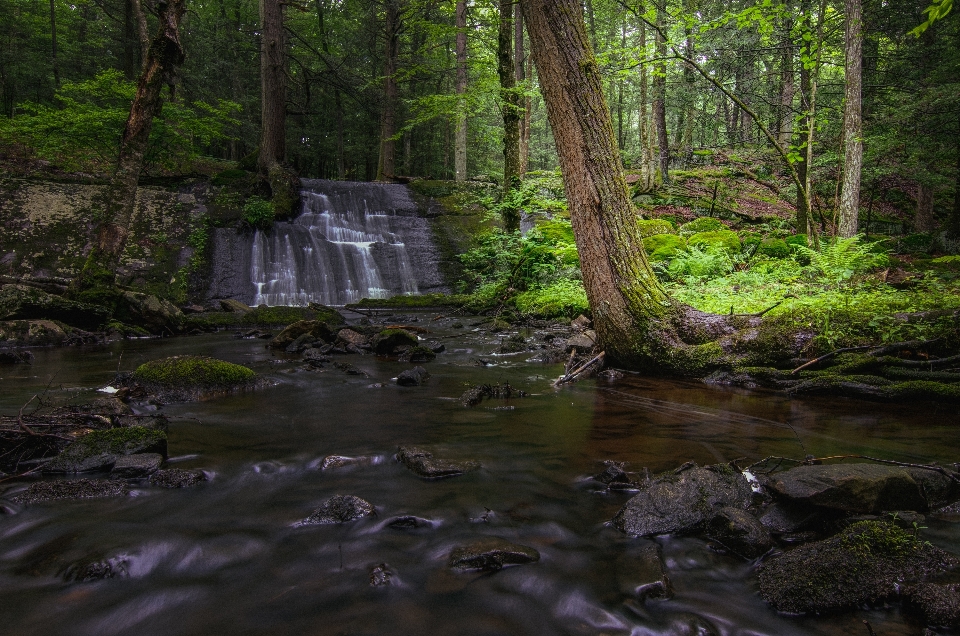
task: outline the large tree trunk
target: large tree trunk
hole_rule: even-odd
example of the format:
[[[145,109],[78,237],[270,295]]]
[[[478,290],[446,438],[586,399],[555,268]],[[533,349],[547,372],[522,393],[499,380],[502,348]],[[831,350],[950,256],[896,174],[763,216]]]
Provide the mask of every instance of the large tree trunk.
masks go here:
[[[659,60],[655,66],[655,72],[653,80],[653,100],[652,109],[654,122],[659,150],[659,166],[663,183],[669,183],[670,148],[666,120],[666,66],[667,48],[663,35],[665,11],[665,3],[661,2],[657,6],[657,25],[658,29],[655,36],[656,48],[656,53]]]
[[[513,0],[500,0],[499,32],[498,37],[498,69],[500,84],[501,110],[504,122],[504,170],[503,191],[506,196],[515,186],[515,181],[519,178],[520,162],[520,124],[522,117],[522,107],[521,96],[516,87],[516,72],[514,63],[513,38],[514,33],[513,14]],[[519,213],[505,213],[504,222],[508,229],[519,229]]]
[[[398,97],[398,88],[396,79],[399,57],[399,45],[400,13],[399,0],[386,0],[385,38],[386,42],[384,76],[384,97],[380,141],[380,152],[377,175],[377,181],[395,177],[395,158],[396,112]]]
[[[637,214],[629,197],[615,141],[611,117],[603,95],[600,72],[585,29],[580,0],[524,0],[522,5],[533,54],[558,152],[577,245],[581,258],[584,284],[593,313],[598,336],[609,357],[625,364],[646,367],[649,360],[643,351],[648,347],[651,322],[663,320],[672,307],[657,281],[646,258],[637,226]]]
[[[179,36],[179,25],[185,10],[185,0],[169,0],[158,4],[159,29],[149,47],[138,82],[137,89],[121,139],[117,167],[109,183],[105,188],[99,212],[100,222],[96,232],[96,240],[79,278],[73,286],[79,291],[98,286],[114,284],[118,265],[126,244],[134,211],[139,179],[154,117],[160,113],[163,103],[162,92],[164,88],[173,84],[177,67],[183,62],[184,53]]]
[[[844,144],[844,159],[843,180],[839,210],[839,236],[847,238],[856,235],[858,228],[858,217],[863,156],[861,100],[862,42],[862,0],[846,0],[845,45],[846,58],[845,69]]]
[[[466,35],[467,17],[467,5],[466,0],[458,0],[456,6],[456,67],[457,71],[456,82],[456,93],[458,97],[456,119],[455,154],[455,181],[465,181],[467,174],[467,124],[465,95],[467,87],[467,39]]]
[[[284,165],[286,158],[286,107],[287,85],[286,55],[287,41],[284,23],[284,4],[279,0],[260,0],[261,46],[260,54],[261,76],[261,140],[258,161],[258,176],[265,189],[269,190],[276,218],[284,218],[293,214],[299,199],[299,182],[291,170]]]

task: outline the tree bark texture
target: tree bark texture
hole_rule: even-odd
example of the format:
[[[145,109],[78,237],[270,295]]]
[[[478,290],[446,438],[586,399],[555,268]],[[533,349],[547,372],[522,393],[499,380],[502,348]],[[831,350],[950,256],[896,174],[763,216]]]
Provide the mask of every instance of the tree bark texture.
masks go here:
[[[917,186],[916,200],[917,208],[914,220],[914,228],[916,232],[923,233],[933,233],[937,228],[937,224],[934,212],[934,189],[928,185],[922,183]]]
[[[104,192],[95,242],[76,287],[82,289],[100,284],[111,284],[115,281],[116,269],[125,247],[135,206],[139,178],[148,144],[154,117],[160,113],[163,103],[162,90],[174,82],[177,67],[184,61],[184,54],[179,35],[179,25],[185,10],[185,0],[167,0],[157,4],[159,28],[149,47],[138,81],[137,89],[121,139],[117,168]]]
[[[385,55],[384,78],[384,97],[380,141],[380,156],[378,164],[377,180],[385,180],[395,176],[395,158],[396,112],[398,97],[398,88],[396,79],[399,57],[399,45],[400,11],[399,0],[386,0],[385,5]]]
[[[637,215],[629,196],[615,141],[611,117],[603,95],[600,72],[584,25],[582,5],[579,0],[524,0],[522,6],[536,66],[558,152],[586,289],[599,339],[608,356],[621,363],[641,365],[644,357],[640,352],[652,321],[661,319],[671,308],[648,263],[637,226]]]
[[[781,64],[781,80],[780,101],[778,115],[778,136],[780,144],[783,148],[789,148],[792,144],[794,118],[793,111],[793,104],[795,92],[794,49],[791,39],[791,35],[793,28],[793,20],[791,16],[784,20],[783,29]]]
[[[504,170],[503,191],[505,195],[513,189],[520,173],[520,125],[522,118],[522,105],[521,96],[517,88],[513,46],[514,25],[513,18],[513,0],[500,0],[499,5],[498,60],[498,71],[500,82],[501,111],[504,123]],[[505,215],[504,221],[509,229],[519,229],[519,214]]]
[[[658,29],[655,36],[657,58],[660,60],[655,66],[653,81],[653,99],[652,110],[659,151],[659,166],[663,183],[669,183],[670,147],[666,119],[666,68],[665,59],[667,55],[666,43],[663,36],[664,22],[666,12],[664,3],[659,3],[657,7],[657,25]]]
[[[467,72],[467,37],[466,33],[467,21],[467,5],[466,0],[458,0],[456,6],[456,93],[458,97],[457,102],[455,148],[455,181],[465,181],[467,177],[467,137],[468,133],[466,111],[466,101],[465,97],[468,79]]]
[[[861,95],[862,87],[862,0],[845,0],[846,11],[845,20],[845,71],[844,134],[844,156],[843,179],[839,209],[839,236],[848,238],[856,235],[858,230],[858,217],[863,157]]]
[[[800,69],[800,94],[801,108],[805,116],[800,120],[802,124],[799,131],[800,145],[805,146],[810,135],[808,129],[810,122],[809,111],[811,103],[812,74],[808,64],[803,62]],[[806,234],[808,231],[810,210],[803,192],[798,189],[796,205],[797,213],[796,228],[798,233]],[[802,183],[808,184],[808,172],[807,153],[804,148],[796,165],[798,176]],[[812,20],[810,15],[811,7],[811,0],[801,0],[800,9],[805,31],[811,33]],[[801,43],[801,58],[809,60],[812,56],[811,40],[806,40]]]
[[[640,50],[643,51],[640,68],[640,101],[638,117],[640,153],[641,157],[639,191],[645,193],[653,191],[656,187],[657,161],[648,107],[649,87],[648,67],[646,63],[646,23],[642,20],[639,25],[639,40]],[[639,13],[644,13],[644,7],[642,2],[638,8]]]
[[[523,86],[527,78],[527,69],[526,52],[524,42],[524,29],[521,9],[518,2],[515,6],[514,19],[514,50],[515,78],[518,89]],[[522,94],[519,97],[522,110],[520,122],[519,159],[518,174],[522,178],[528,170],[529,156],[530,130],[532,121],[532,104],[530,98]]]

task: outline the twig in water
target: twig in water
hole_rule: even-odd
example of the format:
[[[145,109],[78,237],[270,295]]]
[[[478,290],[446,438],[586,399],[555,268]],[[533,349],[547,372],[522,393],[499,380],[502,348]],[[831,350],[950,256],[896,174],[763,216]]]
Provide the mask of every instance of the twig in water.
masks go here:
[[[595,363],[599,361],[602,361],[605,356],[605,352],[602,352],[574,371],[566,374],[554,382],[553,386],[555,387],[571,381],[575,380],[584,372]]]
[[[39,436],[41,435],[26,425],[23,420],[23,411],[33,400],[38,398],[38,396],[34,395],[20,408],[17,419],[19,427],[26,433],[32,436]]]

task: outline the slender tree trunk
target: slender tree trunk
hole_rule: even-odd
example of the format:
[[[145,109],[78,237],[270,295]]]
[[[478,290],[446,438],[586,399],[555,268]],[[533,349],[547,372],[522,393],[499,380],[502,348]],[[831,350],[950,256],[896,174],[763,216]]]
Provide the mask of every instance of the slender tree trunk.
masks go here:
[[[960,118],[958,118],[958,129],[955,137],[956,145],[956,168],[953,207],[948,228],[950,236],[955,239],[960,239]]]
[[[640,70],[640,101],[638,117],[639,131],[639,141],[641,157],[641,183],[639,188],[640,192],[652,192],[656,186],[657,162],[648,107],[649,99],[648,89],[649,85],[648,68],[646,61],[646,48],[647,42],[645,21],[640,21],[639,30],[639,42],[642,55]],[[638,9],[642,14],[644,10],[642,2]]]
[[[845,20],[845,97],[843,130],[844,134],[844,157],[843,180],[839,210],[839,236],[847,238],[856,235],[858,228],[858,217],[863,156],[861,100],[862,72],[862,0],[845,0],[846,11]]]
[[[513,15],[513,0],[500,0],[499,6],[498,61],[498,69],[500,84],[501,110],[504,122],[504,168],[503,191],[507,195],[515,186],[515,181],[519,178],[520,162],[520,124],[522,117],[522,105],[520,95],[516,87],[516,74],[513,53],[513,36],[514,32]],[[505,215],[504,221],[508,229],[519,229],[519,214],[510,213]]]
[[[932,233],[937,229],[937,225],[933,207],[934,199],[934,192],[933,188],[925,184],[918,184],[916,199],[917,209],[914,221],[914,228],[916,232],[923,233]]]
[[[60,88],[60,75],[58,54],[56,19],[55,0],[49,0],[50,16],[51,44],[51,57],[52,69],[56,88]]]
[[[556,144],[569,203],[574,232],[583,267],[584,284],[593,313],[598,336],[609,357],[622,362],[641,364],[641,341],[646,340],[651,321],[661,320],[669,305],[647,261],[636,225],[637,216],[629,196],[616,146],[610,113],[603,95],[600,72],[585,29],[580,0],[524,0],[522,5],[531,41],[531,47]]]
[[[337,146],[337,178],[341,180],[345,179],[346,168],[345,163],[344,113],[341,92],[336,86],[332,89],[334,93],[335,119]],[[321,45],[321,50],[325,56],[330,57],[329,43],[326,32],[324,19],[325,11],[323,0],[316,0],[316,7]]]
[[[466,34],[467,18],[467,0],[458,0],[456,6],[456,67],[457,71],[456,80],[456,93],[458,97],[457,103],[455,149],[455,181],[464,181],[467,176],[467,133],[466,101],[465,96],[467,88],[467,38]]]
[[[785,148],[789,148],[792,143],[794,118],[793,113],[793,103],[795,91],[794,57],[793,52],[794,46],[790,38],[793,27],[793,18],[787,18],[783,25],[784,34],[781,43],[782,48],[781,63],[781,82],[778,134],[780,145]],[[788,12],[792,8],[788,4],[787,8]]]
[[[681,152],[685,157],[689,157],[693,147],[693,135],[697,111],[697,94],[695,88],[695,70],[687,64],[683,66],[683,76],[685,92],[684,98],[685,102],[684,124],[681,129],[680,144]],[[684,51],[687,57],[693,59],[696,55],[693,33],[690,23],[686,23],[684,28],[685,38]],[[699,8],[697,0],[686,0],[686,12],[690,15],[694,15]]]
[[[74,283],[74,289],[80,292],[89,288],[115,284],[117,267],[126,244],[134,211],[139,178],[148,144],[154,117],[160,113],[163,104],[162,91],[172,83],[178,66],[183,63],[184,53],[179,36],[179,25],[185,10],[185,0],[169,0],[158,4],[159,29],[148,50],[138,82],[137,89],[121,139],[116,170],[104,191],[95,243],[78,280]]]
[[[653,79],[653,101],[652,110],[659,151],[659,166],[663,183],[669,183],[670,148],[666,120],[666,65],[665,60],[667,53],[666,43],[662,35],[666,15],[664,0],[658,0],[657,11],[656,53],[659,60],[655,66],[655,71]]]
[[[515,77],[518,88],[525,85],[527,74],[526,53],[524,43],[523,15],[518,1],[515,5],[514,20],[515,31],[514,36],[514,49]],[[518,173],[521,178],[526,174],[528,167],[531,118],[531,99],[523,94],[519,96],[522,109],[520,124],[519,157],[519,164]]]
[[[384,180],[395,176],[395,158],[396,112],[398,97],[398,90],[396,75],[398,69],[399,47],[400,11],[399,0],[386,0],[385,23],[386,46],[385,53],[384,82],[384,98],[380,142],[380,155],[378,163],[377,180]]]
[[[811,136],[809,129],[811,122],[810,114],[811,100],[811,82],[812,74],[808,64],[803,62],[800,69],[800,91],[801,107],[805,115],[801,118],[802,125],[799,134],[801,146],[806,146],[808,140]],[[798,189],[796,205],[797,213],[796,229],[798,233],[807,234],[811,211],[808,205],[808,197],[804,197],[804,193]],[[801,0],[800,7],[800,13],[804,26],[803,31],[812,35],[811,5],[810,0]],[[798,176],[802,183],[809,184],[807,154],[805,147],[796,164]],[[808,40],[801,40],[800,49],[802,59],[808,60],[812,59],[812,37]]]

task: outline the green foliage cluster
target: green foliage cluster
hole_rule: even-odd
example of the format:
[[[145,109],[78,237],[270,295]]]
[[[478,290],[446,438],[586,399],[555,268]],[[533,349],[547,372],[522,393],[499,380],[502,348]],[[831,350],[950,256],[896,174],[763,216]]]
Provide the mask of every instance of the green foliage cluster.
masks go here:
[[[273,203],[260,197],[255,196],[249,198],[243,206],[242,223],[252,229],[269,229],[273,224],[275,216],[275,212]]]

